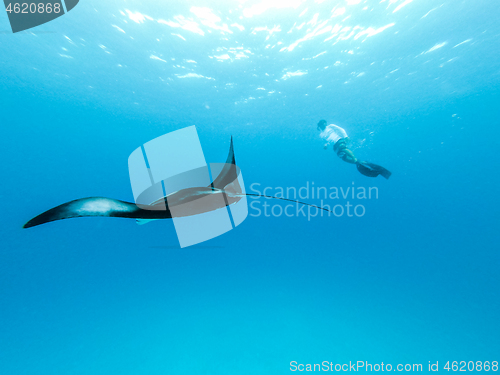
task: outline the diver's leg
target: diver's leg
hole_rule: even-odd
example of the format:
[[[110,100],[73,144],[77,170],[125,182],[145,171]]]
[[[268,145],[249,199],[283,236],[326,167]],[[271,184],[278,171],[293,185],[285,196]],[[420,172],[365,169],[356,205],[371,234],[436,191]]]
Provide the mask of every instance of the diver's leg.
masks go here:
[[[349,163],[356,164],[357,160],[352,151],[346,148],[343,150],[344,154],[342,160]]]

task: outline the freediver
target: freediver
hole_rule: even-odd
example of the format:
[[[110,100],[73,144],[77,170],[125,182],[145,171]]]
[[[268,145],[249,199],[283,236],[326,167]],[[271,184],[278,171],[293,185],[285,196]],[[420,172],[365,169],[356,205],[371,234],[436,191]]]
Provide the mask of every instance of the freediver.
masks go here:
[[[326,120],[320,120],[316,127],[320,132],[320,137],[326,141],[324,148],[326,150],[330,144],[333,144],[333,149],[339,158],[348,163],[355,164],[359,172],[364,175],[370,177],[376,177],[380,175],[387,179],[391,176],[391,172],[381,166],[368,162],[358,160],[352,151],[347,146],[350,140],[345,130],[338,126],[333,124],[327,125]]]

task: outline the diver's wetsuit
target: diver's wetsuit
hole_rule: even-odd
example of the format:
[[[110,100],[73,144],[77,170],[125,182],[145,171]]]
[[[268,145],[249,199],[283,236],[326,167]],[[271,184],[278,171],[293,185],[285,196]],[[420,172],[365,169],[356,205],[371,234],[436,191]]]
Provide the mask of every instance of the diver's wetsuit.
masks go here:
[[[332,143],[334,144],[333,150],[341,159],[349,162],[350,156],[346,152],[348,140],[348,136],[344,129],[334,124],[329,124],[331,125],[326,126],[324,130],[320,133],[320,137],[326,141],[326,147]],[[355,159],[350,162],[355,163]]]
[[[344,129],[336,125],[332,124],[331,124],[327,126],[326,126],[322,132],[320,133],[320,137],[324,139],[327,143],[326,144],[328,145],[332,143],[335,145],[339,142],[338,141],[344,138],[347,138],[347,134]]]

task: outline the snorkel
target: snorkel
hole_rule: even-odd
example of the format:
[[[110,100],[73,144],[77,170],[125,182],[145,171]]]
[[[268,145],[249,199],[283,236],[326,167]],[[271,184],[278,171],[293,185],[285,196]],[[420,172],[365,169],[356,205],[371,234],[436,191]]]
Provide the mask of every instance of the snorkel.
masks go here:
[[[317,130],[323,131],[326,127],[327,122],[325,121],[327,120],[320,120],[317,125]]]

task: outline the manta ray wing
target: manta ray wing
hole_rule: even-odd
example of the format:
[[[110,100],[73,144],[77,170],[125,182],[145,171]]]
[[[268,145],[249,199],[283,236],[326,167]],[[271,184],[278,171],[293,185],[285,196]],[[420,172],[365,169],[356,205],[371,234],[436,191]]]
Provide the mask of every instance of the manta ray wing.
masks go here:
[[[144,210],[132,203],[104,197],[90,197],[75,200],[65,203],[46,211],[27,222],[22,228],[28,228],[42,224],[58,220],[81,217],[113,217],[151,219],[160,218],[167,218],[170,213],[170,211]]]
[[[227,159],[225,164],[223,168],[219,174],[215,179],[210,186],[214,188],[223,190],[226,186],[232,183],[237,179],[238,175],[235,160],[233,142],[233,138],[231,137],[230,147]]]

